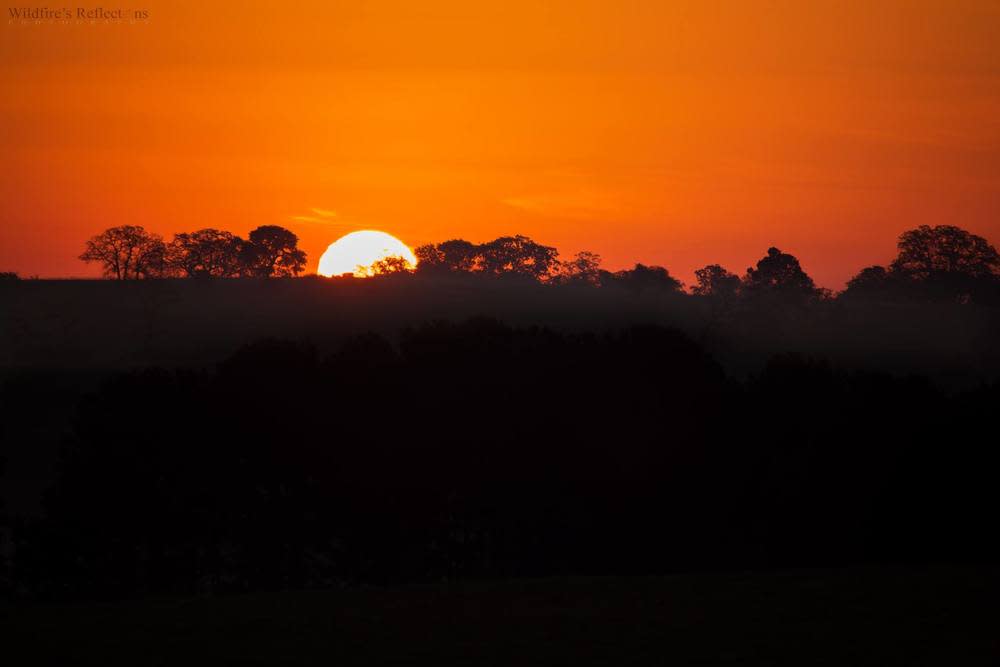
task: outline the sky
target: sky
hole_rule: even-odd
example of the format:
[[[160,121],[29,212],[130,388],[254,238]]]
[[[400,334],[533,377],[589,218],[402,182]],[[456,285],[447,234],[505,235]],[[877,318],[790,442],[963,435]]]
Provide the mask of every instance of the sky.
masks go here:
[[[97,276],[100,269],[77,260],[87,238],[110,226],[135,223],[164,236],[211,226],[243,234],[262,224],[281,224],[297,233],[314,269],[324,248],[341,235],[359,229],[383,229],[412,246],[455,238],[478,242],[521,233],[570,255],[583,249],[598,252],[611,270],[641,263],[662,265],[688,284],[698,267],[717,262],[740,274],[774,245],[797,256],[818,284],[838,290],[862,266],[891,261],[899,233],[921,224],[956,224],[1000,244],[1000,3],[996,0],[606,0],[329,0],[285,3],[124,0],[113,7],[148,14],[144,22],[23,22],[3,16],[0,40],[0,270],[44,277]]]

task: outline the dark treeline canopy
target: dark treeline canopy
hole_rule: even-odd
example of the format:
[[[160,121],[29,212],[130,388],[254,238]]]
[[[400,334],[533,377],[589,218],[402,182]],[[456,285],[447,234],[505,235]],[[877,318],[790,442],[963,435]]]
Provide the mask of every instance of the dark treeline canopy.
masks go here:
[[[849,281],[844,297],[854,299],[956,301],[1000,304],[1000,254],[986,239],[957,227],[945,225],[932,227],[925,225],[901,234],[897,245],[898,255],[888,266],[871,266],[863,269]]]
[[[555,248],[539,244],[524,235],[499,237],[491,242],[476,245],[464,240],[452,240],[439,244],[430,244],[418,247],[415,252],[418,259],[418,269],[424,273],[474,272],[497,276],[504,275],[515,275],[541,280],[550,276],[558,266],[558,252]]]
[[[127,280],[172,277],[213,278],[297,276],[305,269],[306,253],[298,247],[298,238],[293,232],[278,226],[262,226],[251,231],[247,241],[227,231],[208,228],[189,233],[178,233],[170,243],[140,226],[127,225],[111,228],[89,239],[80,259],[86,262],[99,262],[106,277],[117,280]]]
[[[619,285],[634,291],[649,289],[662,289],[668,291],[681,291],[683,284],[670,275],[665,267],[636,264],[633,269],[611,272],[600,269],[601,256],[588,251],[577,253],[572,260],[560,261],[555,248],[539,244],[526,236],[502,237],[479,245],[458,239],[418,247],[415,252],[418,259],[418,271],[425,274],[454,274],[473,273],[494,276],[518,276],[555,284]]]
[[[87,241],[81,260],[100,263],[107,278],[122,280],[174,277],[215,278],[297,276],[305,270],[306,256],[293,232],[275,225],[260,226],[245,240],[229,232],[208,228],[176,235],[170,243],[138,226],[127,225],[111,228]],[[851,279],[841,296],[850,300],[889,300],[1000,303],[1000,254],[986,239],[954,226],[920,226],[899,236],[897,256],[886,266],[867,266]],[[682,292],[684,285],[664,267],[636,264],[633,268],[614,272],[602,269],[600,255],[584,251],[567,260],[560,259],[558,250],[517,234],[478,244],[460,238],[418,247],[416,272],[425,276],[467,274],[494,277],[513,277],[548,284],[622,288],[637,294],[645,291]],[[741,277],[714,263],[695,271],[696,283],[690,287],[691,294],[720,303],[732,303],[736,300],[804,304],[833,297],[829,290],[818,287],[795,256],[773,247]],[[388,258],[369,268],[372,276],[414,272],[409,262]]]
[[[723,298],[731,298],[737,295],[741,287],[741,279],[718,264],[712,264],[695,271],[697,284],[691,288],[694,295]]]

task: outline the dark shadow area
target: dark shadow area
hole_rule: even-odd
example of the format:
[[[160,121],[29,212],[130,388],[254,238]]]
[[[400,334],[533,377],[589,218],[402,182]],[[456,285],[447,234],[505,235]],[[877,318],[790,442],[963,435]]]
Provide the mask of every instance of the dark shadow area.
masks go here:
[[[647,664],[661,651],[698,663],[795,664],[815,642],[829,642],[829,664],[989,664],[997,655],[995,598],[1000,541],[992,527],[1000,499],[995,424],[1000,397],[1000,271],[995,250],[985,240],[953,227],[920,228],[901,235],[897,260],[861,271],[839,296],[817,287],[794,256],[773,247],[742,276],[708,264],[689,291],[663,267],[640,265],[610,273],[591,252],[560,262],[556,250],[516,235],[477,245],[458,240],[418,248],[419,268],[388,261],[373,265],[370,278],[293,278],[306,260],[282,228],[259,228],[246,241],[214,229],[179,235],[169,245],[137,228],[114,228],[91,242],[111,281],[0,280],[0,567],[1,621],[24,641],[54,640],[35,656],[63,663],[108,663],[107,646],[124,659],[144,643],[162,646],[156,660],[176,659],[178,647],[199,646],[199,657],[307,663],[339,658],[369,663],[430,660],[509,665],[525,649],[549,662]],[[144,252],[138,266],[98,252],[124,234]],[[389,648],[392,632],[411,637],[412,653]],[[921,650],[898,649],[905,637],[921,634]],[[443,624],[455,629],[441,640],[427,633]],[[224,637],[253,634],[242,649]],[[475,654],[476,641],[491,644],[494,654]]]
[[[374,333],[350,338],[326,355],[310,344],[271,339],[248,345],[211,370],[149,369],[112,375],[78,401],[60,439],[58,465],[40,517],[14,522],[10,581],[21,594],[44,597],[109,597],[565,575],[634,575],[672,572],[830,566],[886,562],[994,562],[999,541],[989,527],[1000,497],[993,479],[1000,457],[989,436],[1000,389],[996,384],[950,393],[923,378],[836,369],[828,363],[791,354],[774,356],[758,374],[735,380],[696,342],[678,330],[641,325],[603,334],[569,334],[538,327],[514,328],[482,317],[459,324],[440,322],[402,331],[397,346]]]
[[[897,567],[771,574],[695,575],[648,578],[577,578],[441,584],[395,588],[280,593],[193,599],[154,599],[114,603],[0,607],[0,627],[10,631],[4,653],[18,656],[17,665],[64,665],[125,666],[153,664],[218,665],[508,665],[525,663],[547,665],[782,665],[928,666],[953,665],[988,667],[997,663],[997,570]]]

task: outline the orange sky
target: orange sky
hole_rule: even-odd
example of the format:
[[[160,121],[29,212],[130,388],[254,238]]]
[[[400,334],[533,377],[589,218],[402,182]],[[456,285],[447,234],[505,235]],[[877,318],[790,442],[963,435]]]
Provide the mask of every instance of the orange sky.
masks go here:
[[[165,235],[210,226],[243,233],[260,224],[283,224],[298,233],[314,267],[324,247],[345,232],[366,228],[386,230],[412,245],[462,236],[474,242],[520,232],[564,251],[594,250],[614,269],[637,261],[664,265],[688,283],[695,268],[717,261],[740,273],[774,244],[797,255],[819,283],[837,289],[860,266],[890,260],[898,232],[918,224],[959,224],[1000,244],[1000,4],[995,0],[756,0],[752,1],[588,0],[332,0],[294,3],[128,0],[115,7],[149,10],[148,24],[22,24],[5,17],[0,29],[0,269],[41,276],[86,276],[98,273],[76,259],[86,238],[110,225],[139,224]]]

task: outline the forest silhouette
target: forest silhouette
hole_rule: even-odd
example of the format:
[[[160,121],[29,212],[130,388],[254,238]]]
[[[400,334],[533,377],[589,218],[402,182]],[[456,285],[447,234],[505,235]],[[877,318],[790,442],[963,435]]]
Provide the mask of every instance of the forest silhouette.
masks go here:
[[[294,233],[274,224],[253,229],[246,240],[226,231],[208,228],[189,233],[178,233],[170,243],[138,226],[112,227],[88,240],[80,260],[99,263],[106,277],[122,280],[186,277],[191,278],[257,278],[299,276],[304,270],[307,258]],[[891,300],[898,299],[973,302],[995,305],[1000,301],[1000,255],[987,240],[956,226],[921,226],[899,236],[897,257],[886,267],[876,265],[864,268],[850,280],[840,297]],[[415,252],[418,262],[416,270],[398,257],[388,257],[364,269],[371,276],[417,272],[425,274],[477,274],[495,277],[528,279],[551,284],[623,285],[635,290],[681,291],[684,285],[663,267],[638,264],[632,269],[612,272],[600,268],[600,255],[585,250],[568,260],[560,260],[558,250],[519,235],[477,244],[458,239],[418,247]],[[697,283],[690,288],[693,294],[726,300],[736,296],[775,298],[790,301],[834,298],[833,292],[817,287],[795,257],[771,246],[764,257],[740,277],[715,263],[695,271]],[[4,273],[8,279],[16,279],[16,274]]]
[[[6,594],[45,598],[240,591],[571,574],[626,574],[803,567],[888,562],[995,562],[1000,544],[990,527],[1000,496],[993,478],[999,456],[990,436],[1000,393],[1000,365],[996,352],[1000,275],[997,251],[983,239],[955,227],[921,227],[903,234],[890,265],[863,269],[838,296],[816,286],[796,258],[773,247],[741,276],[713,264],[699,270],[690,292],[662,266],[606,271],[592,252],[561,261],[556,250],[517,235],[479,244],[456,240],[417,248],[417,271],[390,260],[365,279],[294,277],[306,262],[292,233],[273,227],[254,230],[247,241],[214,229],[179,235],[168,244],[137,227],[111,229],[90,241],[84,254],[116,279],[96,285],[4,278],[0,291],[7,313],[2,393],[3,457],[16,464],[54,444],[43,500],[36,512],[7,512],[1,581]],[[104,333],[131,330],[137,356],[108,356],[122,342]],[[54,302],[80,303],[79,317],[49,321]],[[307,313],[334,311],[338,324]]]

